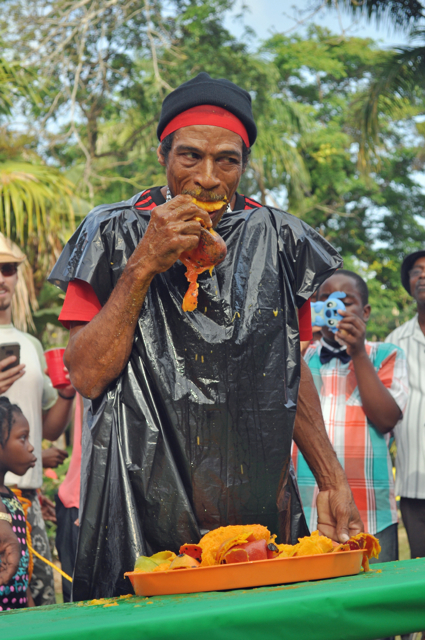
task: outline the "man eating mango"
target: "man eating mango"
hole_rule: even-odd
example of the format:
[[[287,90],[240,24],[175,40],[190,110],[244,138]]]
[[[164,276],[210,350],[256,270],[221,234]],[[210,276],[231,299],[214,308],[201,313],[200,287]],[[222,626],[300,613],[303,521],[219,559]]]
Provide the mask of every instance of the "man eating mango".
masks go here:
[[[229,81],[201,73],[165,97],[158,126],[158,160],[166,172],[167,185],[148,189],[125,202],[97,207],[86,218],[66,246],[49,279],[67,292],[60,320],[71,329],[65,360],[74,387],[89,400],[88,426],[83,437],[82,490],[79,542],[73,588],[74,600],[127,593],[129,588],[122,574],[133,567],[136,557],[198,541],[208,530],[232,524],[258,524],[279,532],[280,542],[296,542],[298,536],[307,533],[298,494],[291,475],[290,456],[292,436],[311,467],[319,485],[318,529],[340,543],[363,529],[346,480],[327,437],[314,384],[300,356],[300,333],[308,313],[310,296],[342,262],[334,249],[316,232],[294,216],[260,204],[236,192],[257,135],[249,93]],[[187,287],[185,254],[193,257],[212,229],[224,240],[228,254],[215,266],[197,273],[196,304],[191,312],[181,309]]]

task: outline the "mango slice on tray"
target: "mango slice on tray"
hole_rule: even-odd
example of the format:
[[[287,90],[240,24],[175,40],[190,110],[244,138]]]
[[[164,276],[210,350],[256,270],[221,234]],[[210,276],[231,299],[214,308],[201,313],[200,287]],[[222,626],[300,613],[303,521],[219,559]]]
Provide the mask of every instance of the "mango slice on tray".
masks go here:
[[[179,554],[171,563],[169,567],[170,570],[183,569],[193,569],[199,567],[199,562],[195,559],[188,555],[184,554]]]
[[[241,545],[235,546],[228,550],[222,558],[221,563],[231,564],[234,563],[252,561],[264,560],[268,559],[268,552],[266,540],[263,539],[259,540],[253,540]]]
[[[201,567],[217,565],[217,553],[221,545],[226,542],[239,536],[244,536],[243,541],[247,541],[246,535],[252,536],[252,540],[259,540],[264,539],[268,544],[271,536],[270,531],[264,526],[255,524],[253,525],[232,525],[225,527],[221,527],[211,531],[202,537],[198,544],[202,549],[202,554]]]
[[[365,572],[369,571],[369,558],[378,558],[381,550],[381,547],[377,538],[368,533],[360,533],[351,537],[346,543],[335,546],[334,552],[338,552],[359,549],[364,549],[362,565]]]
[[[191,544],[185,544],[180,547],[179,553],[181,554],[185,554],[195,559],[200,561],[202,557],[202,549],[199,545]]]
[[[176,558],[176,554],[170,551],[162,551],[157,553],[150,557],[144,556],[139,556],[135,562],[134,571],[147,572],[151,572],[156,570],[162,565],[169,564]]]

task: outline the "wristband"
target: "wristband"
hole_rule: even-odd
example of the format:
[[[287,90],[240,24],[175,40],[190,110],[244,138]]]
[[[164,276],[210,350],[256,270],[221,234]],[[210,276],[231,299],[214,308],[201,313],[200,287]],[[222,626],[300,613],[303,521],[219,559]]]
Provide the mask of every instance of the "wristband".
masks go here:
[[[0,520],[4,520],[8,522],[11,526],[12,524],[12,518],[10,514],[5,514],[7,513],[0,512]]]
[[[62,395],[58,390],[58,394],[60,398],[67,400],[73,400],[75,398],[76,394],[75,392],[74,395],[70,397],[69,397]]]

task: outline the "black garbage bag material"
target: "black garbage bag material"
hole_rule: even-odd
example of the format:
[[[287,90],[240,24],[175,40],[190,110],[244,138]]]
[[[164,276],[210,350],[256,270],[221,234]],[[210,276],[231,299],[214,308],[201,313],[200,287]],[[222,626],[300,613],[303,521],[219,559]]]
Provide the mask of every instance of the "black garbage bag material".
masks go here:
[[[290,452],[300,373],[300,358],[297,310],[341,263],[338,254],[321,236],[297,218],[276,209],[265,208],[225,213],[217,229],[229,249],[225,260],[212,272],[199,275],[199,303],[196,311],[184,314],[180,306],[188,286],[183,265],[179,262],[152,280],[137,324],[131,358],[122,373],[101,398],[90,406],[83,458],[81,526],[73,591],[74,600],[129,593],[129,584],[122,574],[133,568],[136,557],[167,549],[177,551],[182,543],[196,543],[207,530],[231,524],[264,524],[285,542],[293,542],[306,531],[301,505],[290,471]],[[101,303],[105,304],[149,222],[149,213],[133,208],[138,196],[127,202],[99,207],[90,213],[68,243],[49,279],[65,290],[69,281],[77,277],[91,284]]]

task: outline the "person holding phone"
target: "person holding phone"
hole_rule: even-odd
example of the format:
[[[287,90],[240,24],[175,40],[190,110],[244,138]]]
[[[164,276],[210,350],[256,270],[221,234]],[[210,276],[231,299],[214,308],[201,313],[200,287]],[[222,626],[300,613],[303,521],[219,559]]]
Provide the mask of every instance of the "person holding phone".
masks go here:
[[[37,459],[35,466],[31,468],[21,477],[7,472],[4,482],[9,486],[17,486],[32,503],[28,513],[28,519],[32,527],[34,548],[44,557],[51,560],[47,535],[42,513],[42,506],[37,491],[42,486],[42,454],[41,445],[43,437],[52,441],[57,439],[70,421],[75,390],[70,384],[57,392],[44,372],[46,367],[42,345],[36,338],[15,328],[12,322],[11,306],[18,278],[18,266],[27,258],[16,246],[9,244],[4,236],[0,233],[0,349],[6,357],[0,358],[0,395],[7,397],[12,404],[19,404],[30,425],[30,441]],[[42,561],[34,558],[34,569],[30,588],[36,605],[55,604],[54,583],[52,569]]]

